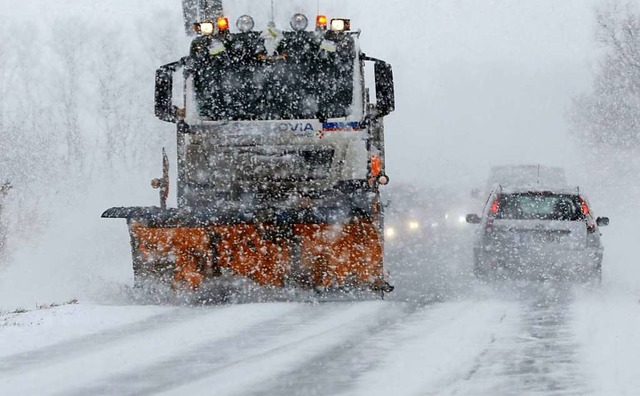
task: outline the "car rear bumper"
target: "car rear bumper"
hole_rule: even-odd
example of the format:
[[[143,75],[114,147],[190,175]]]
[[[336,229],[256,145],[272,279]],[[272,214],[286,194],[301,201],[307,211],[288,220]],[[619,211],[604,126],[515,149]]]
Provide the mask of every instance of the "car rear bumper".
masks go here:
[[[547,277],[548,276],[579,276],[591,274],[595,272],[600,271],[603,253],[602,248],[588,248],[577,250],[547,247],[547,248],[516,248],[504,249],[476,249],[476,267],[482,271],[500,271],[518,275]]]

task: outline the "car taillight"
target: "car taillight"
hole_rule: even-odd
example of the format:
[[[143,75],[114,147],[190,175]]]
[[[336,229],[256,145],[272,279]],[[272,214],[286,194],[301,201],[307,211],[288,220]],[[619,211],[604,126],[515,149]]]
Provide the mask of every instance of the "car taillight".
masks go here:
[[[590,210],[586,201],[582,198],[580,198],[580,204],[582,213],[586,216],[590,214]]]
[[[596,224],[592,221],[591,220],[589,216],[590,214],[590,209],[585,199],[581,197],[580,198],[579,200],[582,214],[584,215],[586,219],[586,223],[587,231],[589,234],[595,233],[596,231]]]
[[[490,209],[490,213],[493,215],[497,214],[497,213],[499,209],[499,196],[497,196],[493,202]]]
[[[485,232],[489,232],[493,231],[493,224],[494,218],[498,211],[499,210],[499,206],[500,196],[497,196],[492,203],[490,209],[489,215],[486,223],[484,228]]]

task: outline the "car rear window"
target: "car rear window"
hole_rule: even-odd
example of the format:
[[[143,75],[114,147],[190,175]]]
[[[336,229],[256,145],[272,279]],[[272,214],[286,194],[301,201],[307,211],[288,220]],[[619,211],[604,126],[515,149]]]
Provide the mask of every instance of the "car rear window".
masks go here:
[[[541,193],[518,193],[501,195],[499,199],[498,210],[496,214],[496,219],[537,220],[558,220],[573,221],[580,220],[584,218],[581,208],[580,201],[578,196],[563,194]]]

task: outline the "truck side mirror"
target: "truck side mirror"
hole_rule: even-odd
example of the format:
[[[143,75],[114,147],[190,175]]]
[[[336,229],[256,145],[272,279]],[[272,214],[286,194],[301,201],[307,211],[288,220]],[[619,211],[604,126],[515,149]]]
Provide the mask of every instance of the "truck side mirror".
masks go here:
[[[156,71],[155,88],[155,113],[156,117],[163,121],[175,123],[176,121],[176,116],[177,108],[172,104],[173,84],[173,72],[170,68],[163,66]]]
[[[608,226],[609,224],[609,218],[607,217],[598,217],[596,220],[597,225],[603,227]]]
[[[180,68],[187,64],[189,57],[184,57],[178,61],[164,65],[156,71],[155,88],[155,113],[156,117],[163,121],[176,123],[179,117],[178,116],[179,111],[178,107],[173,105],[173,74]]]
[[[395,97],[394,88],[393,73],[391,65],[382,61],[376,61],[374,65],[376,96],[376,101],[377,117],[383,117],[395,110]]]
[[[468,214],[466,217],[466,222],[470,224],[479,224],[481,221],[480,217],[476,214]]]

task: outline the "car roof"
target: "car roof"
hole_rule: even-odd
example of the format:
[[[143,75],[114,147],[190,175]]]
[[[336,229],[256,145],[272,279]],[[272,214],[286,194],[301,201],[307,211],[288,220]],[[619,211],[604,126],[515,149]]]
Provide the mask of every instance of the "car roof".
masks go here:
[[[568,186],[563,187],[553,186],[549,186],[541,185],[535,184],[537,185],[530,185],[512,186],[504,187],[498,186],[494,188],[494,192],[498,192],[504,194],[532,193],[547,193],[569,195],[581,195],[579,187],[572,188]]]
[[[491,167],[487,183],[488,186],[499,184],[503,185],[516,186],[528,183],[535,183],[540,182],[545,183],[550,186],[565,186],[567,183],[564,169],[560,167],[541,165],[531,165],[521,164],[519,165],[499,165]]]

